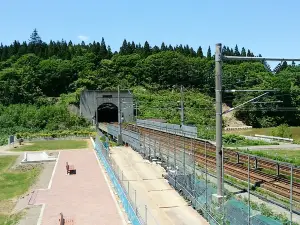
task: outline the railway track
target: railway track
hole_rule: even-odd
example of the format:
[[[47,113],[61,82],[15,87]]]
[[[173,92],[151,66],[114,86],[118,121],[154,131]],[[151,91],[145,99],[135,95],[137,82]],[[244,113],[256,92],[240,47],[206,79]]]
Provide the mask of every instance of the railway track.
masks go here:
[[[150,129],[142,127],[138,127],[129,124],[123,129],[138,132],[144,137],[150,137],[157,140],[161,148],[168,149],[172,152],[176,151],[181,153],[194,154],[196,163],[201,166],[206,166],[214,171],[216,167],[215,156],[215,146],[211,143],[178,135]],[[280,165],[272,161],[254,157],[250,157],[250,163],[251,167],[250,172],[250,181],[253,185],[261,187],[269,191],[277,194],[286,198],[290,198],[290,181],[286,178],[259,171],[260,168],[271,170],[277,170],[279,165],[279,167],[281,174],[289,175],[290,168],[284,165]],[[248,181],[248,169],[246,165],[248,164],[248,156],[242,154],[238,154],[236,151],[226,149],[224,156],[224,173],[226,174],[244,181]],[[300,202],[300,183],[293,181],[293,200],[299,202]],[[294,169],[293,176],[300,179],[300,169]],[[170,144],[174,146],[174,149],[170,148]]]

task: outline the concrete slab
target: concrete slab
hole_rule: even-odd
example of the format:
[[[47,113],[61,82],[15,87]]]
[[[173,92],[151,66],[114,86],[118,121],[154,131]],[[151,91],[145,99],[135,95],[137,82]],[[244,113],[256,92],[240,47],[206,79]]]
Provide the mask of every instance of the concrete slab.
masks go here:
[[[22,159],[21,163],[30,163],[43,162],[56,161],[57,159],[57,158],[53,156],[49,156],[46,152],[26,152],[25,151],[23,161]]]

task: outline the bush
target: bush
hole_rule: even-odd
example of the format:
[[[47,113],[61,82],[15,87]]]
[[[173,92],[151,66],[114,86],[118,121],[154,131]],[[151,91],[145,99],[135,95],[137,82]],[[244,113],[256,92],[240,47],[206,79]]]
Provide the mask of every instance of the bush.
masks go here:
[[[88,136],[91,131],[88,129],[89,123],[83,118],[75,115],[69,112],[67,106],[62,104],[50,105],[51,104],[33,105],[18,104],[14,105],[6,106],[0,105],[0,145],[3,145],[7,144],[9,135],[17,135],[17,138],[24,137],[22,138],[49,137],[83,136]]]
[[[249,146],[266,145],[278,145],[278,143],[271,143],[260,140],[251,140],[247,139],[244,137],[239,135],[233,134],[227,134],[223,135],[223,144],[229,146],[237,146],[235,147],[242,146]]]
[[[234,134],[226,134],[224,135],[223,136],[223,143],[226,144],[236,144],[246,140],[246,138],[242,136]]]
[[[272,135],[275,136],[285,138],[292,138],[292,132],[288,125],[287,124],[283,124],[279,126],[278,126],[272,130]]]

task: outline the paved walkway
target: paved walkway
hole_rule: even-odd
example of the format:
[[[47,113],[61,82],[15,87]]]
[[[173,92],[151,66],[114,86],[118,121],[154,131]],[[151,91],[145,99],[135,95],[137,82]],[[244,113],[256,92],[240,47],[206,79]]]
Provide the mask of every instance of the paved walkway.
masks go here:
[[[145,205],[147,205],[147,225],[191,225],[195,224],[202,225],[208,225],[207,221],[191,207],[187,203],[168,183],[162,176],[165,172],[163,168],[160,166],[143,159],[140,154],[134,151],[129,147],[115,147],[111,149],[111,158],[115,161],[119,168],[123,173],[119,174],[123,179],[123,185],[127,191],[129,186],[131,201],[136,201],[137,209],[141,217],[145,222]]]
[[[118,225],[124,224],[124,220],[116,202],[105,179],[104,174],[97,160],[93,150],[75,150],[71,151],[65,150],[60,152],[59,159],[55,168],[51,187],[47,190],[39,190],[33,200],[35,205],[44,204],[41,214],[41,225],[49,225],[58,224],[59,214],[61,211],[66,219],[73,219],[75,224],[80,225],[89,224]],[[75,165],[77,171],[77,175],[66,175],[66,170],[65,166],[66,162]]]

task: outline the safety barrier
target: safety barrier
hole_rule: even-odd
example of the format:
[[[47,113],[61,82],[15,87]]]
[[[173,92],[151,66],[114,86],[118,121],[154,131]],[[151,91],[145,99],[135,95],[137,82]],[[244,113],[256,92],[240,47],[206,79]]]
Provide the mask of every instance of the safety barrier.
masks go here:
[[[110,164],[107,159],[109,154],[109,153],[108,149],[106,149],[101,141],[99,141],[99,138],[96,138],[96,142],[92,141],[99,160],[101,160],[102,163],[110,179],[119,198],[131,224],[136,225],[143,225],[143,224],[140,220],[136,214],[134,209],[129,201],[127,196],[118,180]]]
[[[139,120],[138,118],[137,123],[137,125],[143,127],[161,131],[169,133],[172,133],[189,137],[197,137],[197,127],[191,126],[182,125],[182,126],[175,124],[163,123],[154,121],[144,120]]]

